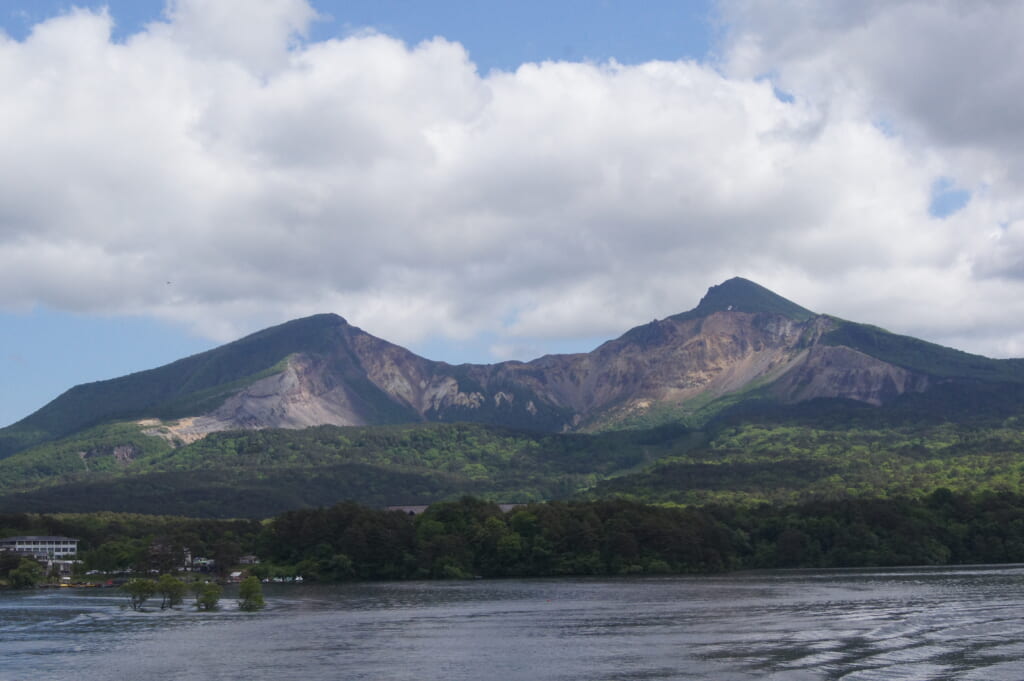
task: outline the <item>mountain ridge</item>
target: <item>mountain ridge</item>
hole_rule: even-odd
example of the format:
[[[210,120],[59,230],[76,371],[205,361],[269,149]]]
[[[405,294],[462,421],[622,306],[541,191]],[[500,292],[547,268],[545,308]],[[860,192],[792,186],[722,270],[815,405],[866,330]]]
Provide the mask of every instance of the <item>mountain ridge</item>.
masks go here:
[[[688,316],[705,316],[714,312],[738,311],[738,312],[778,314],[799,321],[805,321],[816,314],[756,283],[741,277],[733,277],[715,286],[711,286],[693,310],[674,315],[670,318],[684,318]]]
[[[319,314],[270,327],[214,349],[149,370],[74,387],[24,419],[0,431],[0,458],[108,421],[147,421],[148,432],[173,442],[189,442],[221,430],[463,421],[555,432],[597,430],[645,421],[704,418],[722,405],[749,398],[790,403],[822,398],[848,399],[881,406],[905,394],[924,392],[939,382],[954,380],[1024,382],[1024,360],[996,360],[966,353],[809,310],[749,280],[736,277],[710,288],[694,309],[638,326],[586,353],[548,355],[526,362],[452,365],[423,358],[402,347],[368,334],[334,313]]]

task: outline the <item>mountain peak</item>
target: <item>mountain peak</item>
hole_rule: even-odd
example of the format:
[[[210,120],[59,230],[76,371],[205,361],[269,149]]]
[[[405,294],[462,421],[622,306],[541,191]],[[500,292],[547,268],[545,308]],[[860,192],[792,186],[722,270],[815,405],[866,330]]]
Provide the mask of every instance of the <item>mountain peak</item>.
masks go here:
[[[348,323],[345,318],[335,313],[319,313],[307,317],[295,319],[285,323],[301,323],[305,324],[329,326],[347,325]]]
[[[778,314],[796,320],[805,320],[813,317],[814,313],[756,283],[740,277],[734,277],[718,285],[710,287],[695,309],[685,315],[705,316],[714,312],[731,311]]]

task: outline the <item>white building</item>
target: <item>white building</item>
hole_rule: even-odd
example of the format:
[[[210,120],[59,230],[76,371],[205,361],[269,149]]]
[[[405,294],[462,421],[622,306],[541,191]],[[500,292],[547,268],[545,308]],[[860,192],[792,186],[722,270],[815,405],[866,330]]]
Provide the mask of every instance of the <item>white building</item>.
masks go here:
[[[78,539],[58,536],[14,536],[12,537],[0,538],[0,551],[4,550],[45,560],[74,558],[77,554]]]

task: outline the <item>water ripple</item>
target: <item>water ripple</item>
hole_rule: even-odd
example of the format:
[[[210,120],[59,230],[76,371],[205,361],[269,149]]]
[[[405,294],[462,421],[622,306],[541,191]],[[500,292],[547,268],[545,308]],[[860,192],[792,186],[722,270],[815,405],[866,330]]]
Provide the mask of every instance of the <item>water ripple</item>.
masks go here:
[[[869,680],[1020,681],[1024,663],[1024,570],[1013,568],[994,568],[778,572],[720,577],[613,580],[533,580],[272,587],[267,589],[268,609],[258,614],[240,613],[227,598],[225,611],[212,614],[189,611],[133,613],[115,595],[60,593],[0,597],[0,681],[111,681],[150,678],[172,681],[198,678],[268,680],[281,678],[411,681],[438,679],[474,681],[572,681],[707,680],[862,681]]]

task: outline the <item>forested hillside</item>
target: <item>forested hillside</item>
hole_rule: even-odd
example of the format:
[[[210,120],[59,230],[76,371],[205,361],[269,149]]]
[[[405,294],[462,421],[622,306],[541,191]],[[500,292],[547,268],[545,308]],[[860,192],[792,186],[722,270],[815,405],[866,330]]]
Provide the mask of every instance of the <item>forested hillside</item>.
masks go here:
[[[168,572],[180,566],[184,551],[216,560],[217,571],[226,574],[244,554],[258,554],[261,564],[244,568],[262,578],[302,576],[306,580],[395,579],[704,573],[740,569],[794,567],[841,567],[1024,562],[1024,497],[1011,494],[964,495],[941,489],[921,498],[822,500],[791,505],[660,507],[619,500],[538,503],[521,506],[504,513],[495,505],[472,497],[436,504],[418,516],[374,509],[351,503],[284,513],[266,523],[110,514],[74,515],[0,514],[0,534],[58,534],[81,538],[82,570]],[[0,561],[0,584],[17,563]]]
[[[373,427],[369,428],[318,427],[301,430],[242,431],[218,433],[187,446],[172,448],[157,438],[136,435],[131,441],[149,443],[149,449],[135,448],[132,458],[119,457],[116,445],[131,427],[93,430],[94,438],[50,445],[0,461],[0,483],[9,485],[0,498],[0,509],[10,511],[126,511],[206,517],[264,517],[289,509],[328,505],[349,499],[375,506],[428,503],[469,493],[500,501],[524,502],[568,497],[608,476],[634,470],[690,443],[695,437],[683,428],[597,435],[536,433],[468,424]],[[8,481],[24,479],[28,471],[40,481],[60,480],[60,484],[18,488]]]
[[[372,506],[425,504],[469,494],[493,501],[521,503],[553,499],[624,497],[635,501],[695,505],[724,502],[748,507],[763,502],[783,504],[864,497],[923,498],[939,487],[966,493],[993,492],[1024,493],[1024,419],[987,409],[964,422],[947,421],[937,409],[932,417],[920,418],[912,400],[903,411],[884,412],[868,406],[825,401],[796,408],[767,407],[727,413],[697,431],[678,426],[594,434],[548,434],[467,424],[351,428],[324,426],[302,430],[235,431],[216,434],[177,449],[146,435],[133,450],[115,444],[131,434],[131,425],[94,429],[93,439],[77,440],[66,446],[50,445],[0,462],[0,511],[125,511],[205,517],[265,517],[288,510],[331,505],[347,499]],[[36,487],[10,483],[37,478]]]
[[[896,496],[920,499],[935,490],[1021,493],[1024,446],[1024,360],[993,360],[811,311],[748,280],[734,278],[710,288],[695,309],[631,329],[587,353],[545,356],[529,362],[451,365],[426,359],[350,325],[338,315],[318,315],[272,327],[227,345],[153,370],[75,388],[14,426],[0,430],[0,511],[124,511],[212,517],[264,518],[286,510],[325,506],[348,500],[375,506],[431,503],[469,495],[500,502],[614,498],[687,505],[727,502],[742,505]]]

